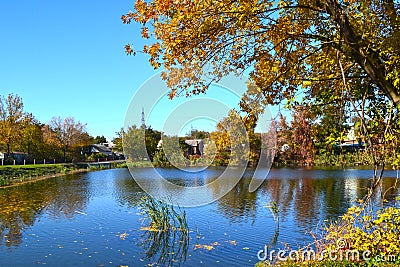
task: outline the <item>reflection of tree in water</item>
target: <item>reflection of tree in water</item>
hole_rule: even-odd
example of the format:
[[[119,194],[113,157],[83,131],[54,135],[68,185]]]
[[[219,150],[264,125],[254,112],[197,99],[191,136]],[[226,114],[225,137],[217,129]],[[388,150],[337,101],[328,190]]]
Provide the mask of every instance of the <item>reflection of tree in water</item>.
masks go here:
[[[186,259],[189,243],[190,238],[188,232],[176,230],[175,232],[174,230],[158,231],[146,230],[141,237],[142,241],[141,245],[145,252],[145,257],[147,260],[155,262],[159,265],[164,266],[172,266],[176,263],[183,263]]]
[[[350,185],[346,185],[346,179],[329,178],[323,179],[316,179],[304,177],[299,179],[267,179],[263,184],[260,191],[269,196],[272,201],[276,202],[279,208],[281,217],[284,217],[291,213],[292,208],[297,222],[305,227],[308,227],[324,220],[335,220],[349,208],[358,199],[362,198],[366,193],[371,181],[370,179],[354,179]],[[398,191],[399,185],[395,186],[395,179],[389,178],[383,180],[375,195],[375,202],[378,203],[382,201],[382,193],[386,192],[386,197],[389,201],[393,201]]]
[[[140,201],[141,213],[143,217],[143,222],[148,221],[148,226],[141,228],[144,232],[141,237],[141,246],[144,250],[145,258],[159,265],[166,266],[171,266],[175,263],[182,263],[185,261],[189,245],[189,230],[186,217],[186,212],[180,209],[152,198],[151,196],[143,196]]]
[[[249,185],[251,180],[247,178],[242,178],[236,186],[228,193],[220,199],[218,201],[218,207],[227,218],[232,222],[239,222],[246,221],[251,218],[254,221],[256,215],[255,211],[256,205],[256,201],[257,197],[256,192],[249,192]]]
[[[188,230],[181,230],[177,221],[169,220],[173,224],[166,229],[160,230],[144,227],[142,230],[143,232],[140,239],[140,245],[144,251],[144,258],[149,261],[155,262],[157,266],[171,266],[186,260],[189,243],[189,234]],[[143,204],[143,197],[147,196],[134,180],[129,175],[125,178],[117,179],[114,182],[114,190],[115,199],[122,205],[126,205],[132,208],[137,208]],[[173,214],[170,207],[155,200],[154,201],[160,204],[160,208],[164,207],[164,211],[168,210],[169,214]],[[147,210],[147,214],[152,212],[155,210]]]
[[[129,207],[134,208],[138,206],[140,201],[141,197],[145,194],[142,189],[141,189],[133,178],[129,176],[129,177],[122,179],[115,179],[114,185],[114,190],[115,198],[120,204],[121,206],[126,205]]]
[[[35,222],[45,211],[53,216],[70,218],[74,215],[76,210],[81,210],[85,208],[89,198],[88,187],[88,182],[81,178],[78,176],[68,176],[49,179],[26,184],[14,187],[0,189],[0,239],[3,244],[7,246],[17,246],[22,243],[22,234],[23,230],[35,224]]]

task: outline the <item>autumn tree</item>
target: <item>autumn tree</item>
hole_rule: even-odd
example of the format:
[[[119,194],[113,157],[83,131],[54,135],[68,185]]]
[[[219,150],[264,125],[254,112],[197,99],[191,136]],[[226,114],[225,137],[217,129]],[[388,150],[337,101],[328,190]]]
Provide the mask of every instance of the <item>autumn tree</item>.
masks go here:
[[[221,165],[225,165],[229,164],[234,165],[240,165],[247,164],[248,161],[254,159],[251,155],[249,142],[249,138],[246,127],[243,121],[243,117],[235,110],[231,110],[227,117],[223,118],[216,126],[216,130],[211,133],[210,137],[215,144],[216,148],[216,155],[215,160],[217,164]],[[252,140],[256,137],[253,135]]]
[[[293,132],[288,123],[286,117],[281,114],[279,114],[279,120],[276,124],[277,137],[276,140],[277,151],[275,159],[275,163],[277,164],[281,164],[285,165],[289,163],[290,161],[294,159],[294,155],[293,154],[294,151],[293,146],[294,148],[293,139]]]
[[[156,153],[157,149],[157,145],[161,138],[161,132],[153,129],[152,130],[151,126],[145,127],[146,126],[137,127],[136,125],[132,125],[127,129],[121,129],[121,132],[118,133],[118,135],[122,136],[122,146],[125,154],[128,159],[132,161],[137,160],[142,160],[146,158],[152,160]]]
[[[157,151],[157,147],[159,142],[161,139],[161,132],[152,128],[151,126],[147,126],[145,130],[145,141],[147,153],[149,157],[149,158],[152,162],[154,156]]]
[[[123,144],[122,142],[124,131],[123,127],[122,129],[114,134],[116,134],[116,138],[115,136],[112,141],[114,144],[114,150],[120,152],[124,151],[123,150]]]
[[[87,134],[85,125],[78,121],[76,122],[73,117],[60,118],[62,117],[53,117],[49,123],[49,135],[54,138],[49,138],[54,140],[62,151],[64,163],[67,159],[67,153],[72,148],[82,147],[88,144],[88,138],[91,137]]]
[[[102,136],[97,136],[93,139],[93,143],[96,144],[107,143],[107,141],[106,136],[105,138],[102,134]]]
[[[31,157],[38,159],[45,157],[45,152],[46,150],[43,135],[42,129],[43,125],[31,114],[27,114],[22,121],[22,125],[21,138],[18,144],[19,150],[26,153]]]
[[[396,0],[359,0],[261,1],[192,0],[182,1],[160,0],[136,0],[133,11],[122,16],[122,21],[127,24],[133,21],[142,24],[141,36],[148,42],[137,50],[149,54],[149,62],[155,69],[162,68],[164,78],[171,89],[169,96],[198,94],[206,91],[213,80],[217,81],[230,72],[236,74],[248,73],[255,90],[248,90],[241,104],[243,110],[254,116],[254,107],[285,102],[289,106],[305,105],[312,106],[329,106],[333,114],[339,114],[343,111],[356,113],[359,119],[358,127],[372,154],[384,155],[390,146],[390,154],[394,153],[400,134],[398,127],[400,98],[400,2]],[[125,48],[127,54],[135,54],[137,49],[129,43]],[[373,164],[384,166],[385,162],[376,157]],[[247,103],[251,103],[253,108],[249,109]],[[340,127],[337,133],[342,133]]]
[[[0,144],[4,146],[6,150],[7,157],[10,157],[10,153],[12,152],[14,147],[20,140],[23,126],[23,122],[25,115],[23,108],[24,106],[21,97],[10,93],[7,97],[0,95]]]
[[[193,0],[182,1],[155,0],[151,1],[137,0],[134,11],[122,16],[123,23],[137,22],[142,24],[142,37],[151,41],[142,48],[150,57],[150,63],[155,69],[162,66],[165,70],[164,75],[172,89],[170,95],[172,96],[185,90],[189,93],[198,93],[206,90],[208,84],[203,82],[201,68],[209,62],[211,71],[216,79],[229,72],[240,73],[249,69],[251,78],[262,91],[267,102],[276,103],[284,99],[291,99],[300,88],[306,89],[310,94],[326,90],[327,85],[340,85],[342,81],[342,71],[338,64],[339,60],[343,67],[346,79],[351,83],[373,84],[373,91],[381,90],[394,105],[400,104],[399,70],[400,50],[400,33],[399,2],[378,0],[368,1],[340,0],[314,1],[228,1],[224,0],[206,1]],[[131,45],[126,45],[126,52],[130,54],[136,52]]]
[[[191,129],[186,135],[186,137],[193,139],[204,139],[209,137],[210,133],[206,131],[202,130],[195,129]]]
[[[312,122],[313,116],[305,106],[299,106],[294,109],[293,115],[292,127],[293,131],[293,144],[294,152],[297,161],[300,166],[307,165],[312,165],[313,163],[315,153],[314,140],[314,135],[312,131]]]

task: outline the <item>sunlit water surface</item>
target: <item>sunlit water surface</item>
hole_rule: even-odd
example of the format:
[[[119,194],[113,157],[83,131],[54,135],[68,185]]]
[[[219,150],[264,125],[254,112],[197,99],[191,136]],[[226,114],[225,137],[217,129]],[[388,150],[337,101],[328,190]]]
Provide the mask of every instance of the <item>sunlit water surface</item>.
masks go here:
[[[36,266],[40,265],[57,266],[146,266],[150,265],[161,266],[253,266],[258,261],[256,253],[266,245],[272,248],[282,248],[286,245],[296,249],[313,241],[310,232],[316,232],[318,227],[344,213],[355,201],[364,194],[373,172],[367,169],[292,169],[284,168],[272,170],[260,189],[253,193],[247,192],[252,170],[247,171],[244,177],[234,189],[224,197],[208,205],[186,209],[190,232],[187,242],[179,248],[183,240],[174,240],[177,248],[167,248],[159,243],[152,243],[140,228],[144,226],[138,205],[140,199],[144,194],[126,169],[106,170],[53,178],[10,188],[0,189],[0,266]],[[160,174],[175,183],[187,186],[202,185],[218,176],[222,170],[217,168],[197,172],[186,172],[173,169],[158,169]],[[387,191],[386,196],[391,201],[399,193],[399,188],[390,188],[395,184],[396,171],[387,171],[384,176],[381,187],[382,192]],[[279,228],[271,212],[265,205],[274,200],[279,208]],[[137,174],[145,178],[148,168],[137,169]],[[217,192],[218,188],[209,187],[210,194]],[[381,199],[377,196],[376,203],[380,203]]]

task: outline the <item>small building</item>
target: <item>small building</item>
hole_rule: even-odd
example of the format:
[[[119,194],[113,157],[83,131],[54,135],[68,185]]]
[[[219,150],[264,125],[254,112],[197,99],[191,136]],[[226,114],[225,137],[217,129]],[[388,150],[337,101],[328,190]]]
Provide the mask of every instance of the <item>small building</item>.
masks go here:
[[[360,140],[345,140],[340,144],[338,145],[343,151],[350,152],[362,151],[365,150],[365,143]]]
[[[98,154],[102,153],[103,154],[108,158],[113,158],[115,155],[112,150],[108,147],[104,145],[100,144],[91,144],[89,148],[89,153],[92,154]]]
[[[193,139],[191,140],[185,140],[185,143],[189,146],[188,149],[188,155],[197,155],[202,156],[204,153],[204,147],[205,145],[203,140],[201,139]]]
[[[354,127],[352,127],[349,131],[347,135],[345,140],[340,141],[342,142],[337,142],[337,146],[342,150],[346,152],[352,152],[361,151],[365,150],[366,145],[364,144],[366,143],[362,142],[361,138],[357,138],[355,134]]]
[[[112,149],[116,146],[115,145],[111,140],[110,142],[100,143],[100,145],[102,145],[108,148]]]

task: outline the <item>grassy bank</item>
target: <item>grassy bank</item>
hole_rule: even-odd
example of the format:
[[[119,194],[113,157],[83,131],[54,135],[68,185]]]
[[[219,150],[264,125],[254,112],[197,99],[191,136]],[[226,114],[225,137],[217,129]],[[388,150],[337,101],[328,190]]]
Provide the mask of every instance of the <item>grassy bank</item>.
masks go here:
[[[357,152],[349,152],[341,154],[325,153],[316,156],[314,162],[315,166],[338,166],[342,167],[359,166],[372,166],[374,163],[373,157],[370,153],[366,152],[359,151]]]
[[[50,177],[58,175],[62,175],[75,172],[81,171],[85,171],[87,169],[80,168],[74,164],[51,164],[47,165],[22,165],[4,166],[0,166],[0,186],[8,186],[24,182],[36,180],[42,178]]]

